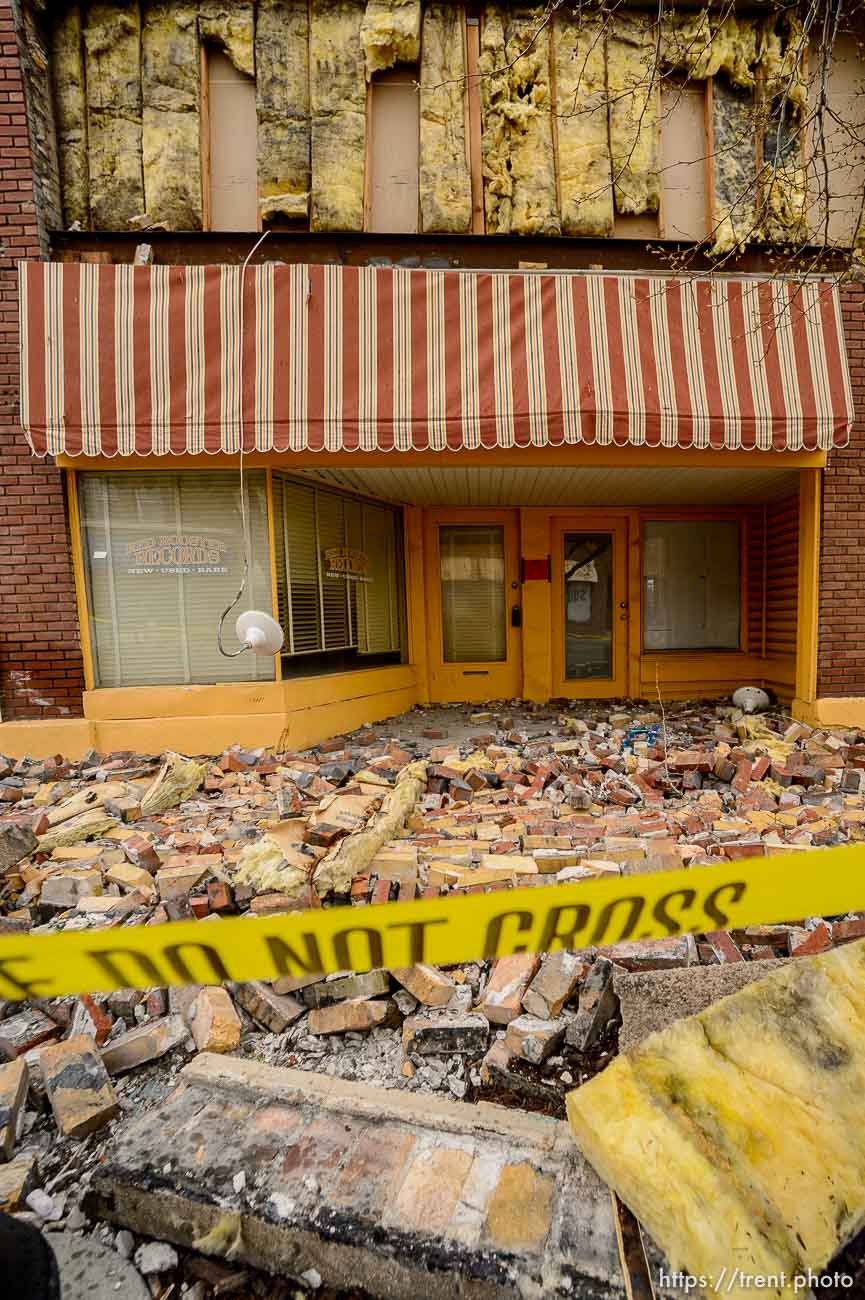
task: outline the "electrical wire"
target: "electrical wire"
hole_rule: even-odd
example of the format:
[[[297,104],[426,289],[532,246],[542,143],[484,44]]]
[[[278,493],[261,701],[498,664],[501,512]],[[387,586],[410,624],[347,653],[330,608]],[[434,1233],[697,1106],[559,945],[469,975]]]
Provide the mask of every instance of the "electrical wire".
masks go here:
[[[245,277],[250,260],[270,232],[266,230],[248,253],[242,265],[240,277],[239,328],[239,367],[240,412],[239,427],[240,438],[239,455],[239,481],[241,516],[244,548],[244,564],[241,584],[235,596],[220,616],[217,627],[217,643],[219,651],[224,657],[237,657],[250,647],[247,643],[234,651],[227,651],[224,647],[222,638],[224,623],[227,616],[240,600],[246,588],[250,566],[250,551],[247,524],[244,473],[245,419],[244,384],[245,301]]]

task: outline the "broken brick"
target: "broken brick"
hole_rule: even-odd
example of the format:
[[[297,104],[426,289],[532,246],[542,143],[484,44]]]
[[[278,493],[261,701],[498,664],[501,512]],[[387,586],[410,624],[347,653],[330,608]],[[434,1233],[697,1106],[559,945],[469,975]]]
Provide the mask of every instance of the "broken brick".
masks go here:
[[[516,954],[499,958],[495,962],[486,988],[478,1009],[492,1024],[505,1025],[518,1016],[522,1008],[522,997],[538,969],[540,958],[533,954]]]
[[[191,1045],[188,1029],[180,1015],[172,1014],[160,1020],[150,1021],[119,1036],[102,1048],[102,1059],[110,1075],[120,1073],[158,1058],[174,1048],[184,1044]]]
[[[373,1028],[398,1023],[399,1015],[395,1005],[391,999],[373,1001],[362,998],[356,998],[310,1010],[308,1025],[310,1034],[319,1035],[348,1032],[365,1032]]]
[[[433,966],[418,964],[413,966],[393,969],[391,973],[398,982],[422,1004],[428,1006],[444,1006],[449,1002],[454,993],[456,986],[451,978]]]
[[[279,995],[268,985],[262,982],[249,982],[235,986],[234,995],[237,1002],[259,1025],[273,1033],[282,1033],[304,1013],[305,1007],[296,999],[289,995]]]
[[[92,1041],[83,1035],[41,1050],[39,1057],[43,1080],[58,1128],[65,1136],[82,1137],[105,1125],[118,1114],[120,1107],[103,1062]]]
[[[17,1137],[19,1115],[27,1096],[29,1081],[29,1070],[25,1060],[20,1058],[0,1067],[0,1158],[7,1161],[11,1158]]]
[[[241,1024],[228,992],[220,986],[204,986],[199,992],[189,1011],[188,1020],[195,1043],[199,1050],[220,1053],[233,1051],[239,1046]]]

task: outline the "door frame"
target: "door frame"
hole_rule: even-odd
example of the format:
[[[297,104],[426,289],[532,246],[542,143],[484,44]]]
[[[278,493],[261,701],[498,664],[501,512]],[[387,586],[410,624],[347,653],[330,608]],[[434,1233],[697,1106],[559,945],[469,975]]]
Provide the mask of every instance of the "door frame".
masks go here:
[[[629,639],[632,631],[629,584],[629,520],[625,513],[557,512],[551,519],[551,631],[552,685],[553,695],[564,698],[587,699],[625,697],[629,692]],[[607,533],[613,535],[613,580],[612,603],[613,672],[612,678],[566,679],[565,674],[564,638],[565,634],[563,555],[563,539],[565,533],[573,531]]]
[[[427,647],[430,700],[436,702],[481,702],[491,699],[518,699],[522,692],[522,656],[521,629],[512,625],[510,612],[514,604],[522,608],[522,594],[520,584],[520,517],[518,508],[437,507],[424,510],[424,561],[428,642]],[[506,602],[506,660],[500,662],[448,663],[444,662],[439,537],[439,528],[443,525],[480,525],[502,525],[504,532]]]

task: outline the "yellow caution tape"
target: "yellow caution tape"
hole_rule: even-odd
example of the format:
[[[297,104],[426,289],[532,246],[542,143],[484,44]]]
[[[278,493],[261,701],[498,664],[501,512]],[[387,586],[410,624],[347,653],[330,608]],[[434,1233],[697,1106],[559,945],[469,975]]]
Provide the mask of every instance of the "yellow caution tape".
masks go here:
[[[231,981],[264,980],[345,970],[390,969],[421,962],[445,965],[518,953],[574,949],[772,923],[815,915],[832,916],[865,909],[865,844],[743,860],[667,872],[378,905],[316,909],[264,918],[232,918],[205,925],[196,921],[46,935],[0,935],[0,996],[11,1000],[133,988]]]

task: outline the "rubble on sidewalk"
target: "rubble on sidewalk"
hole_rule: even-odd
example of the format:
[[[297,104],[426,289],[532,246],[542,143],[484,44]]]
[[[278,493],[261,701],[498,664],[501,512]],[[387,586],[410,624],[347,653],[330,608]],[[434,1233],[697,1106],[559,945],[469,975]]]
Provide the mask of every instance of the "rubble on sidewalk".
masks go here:
[[[413,713],[300,753],[233,748],[214,760],[122,753],[79,760],[0,761],[0,931],[23,933],[95,930],[325,907],[357,908],[418,898],[574,882],[865,841],[865,736],[854,730],[817,731],[782,717],[744,717],[725,705],[666,704],[665,719],[644,705],[584,703],[545,709],[493,704],[483,711],[456,706]],[[0,1173],[5,1201],[26,1215],[25,1195],[50,1183],[52,1164],[71,1145],[93,1154],[127,1123],[134,1096],[161,1105],[179,1069],[198,1051],[215,1052],[390,1089],[473,1102],[487,1097],[561,1116],[566,1092],[604,1067],[615,1054],[622,994],[628,1044],[636,1005],[656,988],[712,987],[727,976],[737,988],[773,960],[797,962],[865,937],[865,912],[840,917],[789,917],[775,925],[442,967],[427,965],[201,988],[134,990],[0,1005],[0,1056],[15,1114],[0,1114]],[[57,1100],[55,1062],[70,1053],[87,1065],[87,1098]]]

